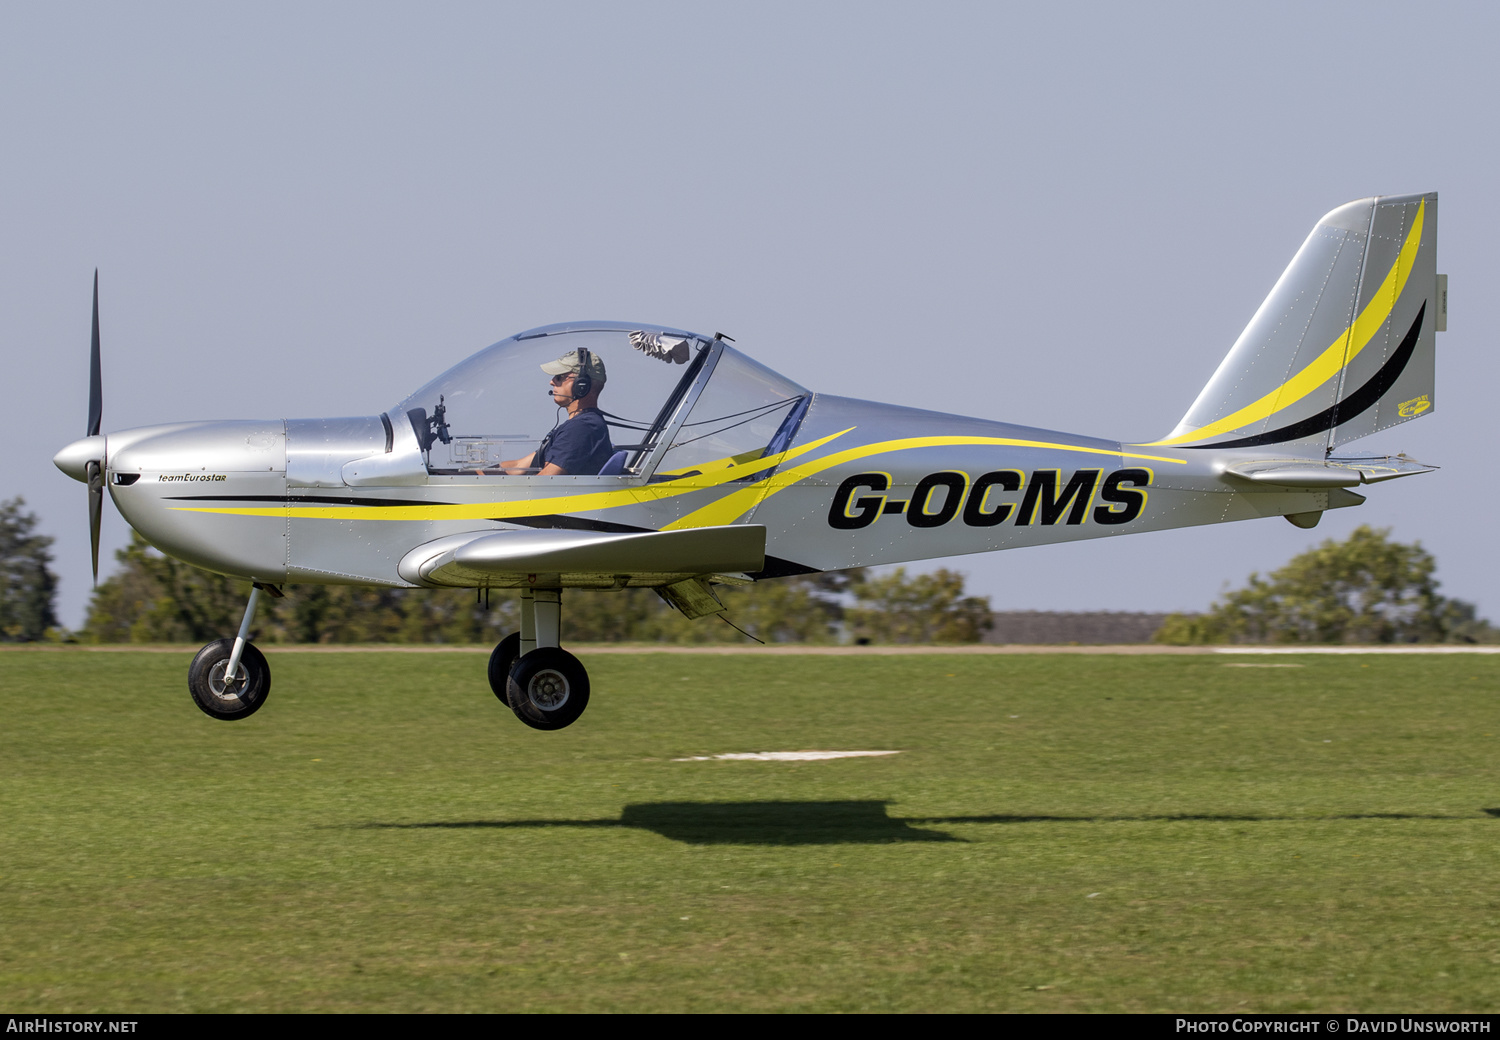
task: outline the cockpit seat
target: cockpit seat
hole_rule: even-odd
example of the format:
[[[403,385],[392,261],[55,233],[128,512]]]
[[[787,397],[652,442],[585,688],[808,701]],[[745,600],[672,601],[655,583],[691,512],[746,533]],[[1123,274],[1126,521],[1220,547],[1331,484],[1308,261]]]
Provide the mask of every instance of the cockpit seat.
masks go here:
[[[625,470],[625,464],[629,453],[624,450],[618,450],[610,457],[599,471],[599,475],[622,475]]]

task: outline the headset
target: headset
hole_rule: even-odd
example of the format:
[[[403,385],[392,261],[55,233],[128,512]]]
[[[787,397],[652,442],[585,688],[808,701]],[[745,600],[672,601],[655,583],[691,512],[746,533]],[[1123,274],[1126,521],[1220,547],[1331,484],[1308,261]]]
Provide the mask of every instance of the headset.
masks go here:
[[[591,352],[586,348],[578,348],[579,369],[575,376],[571,393],[572,400],[581,400],[589,396],[594,386],[588,367],[592,357]],[[550,388],[545,392],[549,395],[554,394],[554,389]]]
[[[572,390],[573,400],[580,400],[589,396],[593,388],[592,378],[589,372],[589,364],[592,359],[590,351],[586,348],[579,347],[578,350],[579,370],[575,377]]]

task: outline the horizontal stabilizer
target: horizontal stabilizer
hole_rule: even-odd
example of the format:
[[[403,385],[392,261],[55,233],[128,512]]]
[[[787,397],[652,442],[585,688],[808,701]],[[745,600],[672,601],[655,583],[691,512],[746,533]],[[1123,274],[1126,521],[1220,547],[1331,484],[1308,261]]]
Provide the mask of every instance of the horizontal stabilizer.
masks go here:
[[[1372,458],[1330,458],[1322,462],[1297,459],[1268,460],[1239,463],[1225,468],[1225,476],[1259,484],[1299,488],[1321,488],[1348,487],[1379,482],[1399,477],[1434,471],[1437,467],[1426,465],[1403,456]]]
[[[403,578],[418,585],[461,587],[508,587],[534,584],[543,587],[662,586],[698,576],[762,570],[765,559],[766,527],[754,525],[732,525],[663,532],[604,532],[561,529],[496,531],[448,536],[418,547],[405,556],[397,569]]]

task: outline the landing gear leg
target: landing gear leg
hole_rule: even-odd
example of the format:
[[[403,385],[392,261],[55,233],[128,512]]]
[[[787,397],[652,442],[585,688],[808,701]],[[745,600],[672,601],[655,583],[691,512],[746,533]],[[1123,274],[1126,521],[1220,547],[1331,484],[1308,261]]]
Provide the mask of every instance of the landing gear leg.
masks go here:
[[[587,705],[590,691],[587,672],[574,656],[558,647],[562,591],[556,589],[528,590],[521,595],[521,631],[502,640],[490,657],[490,680],[492,688],[500,698],[503,683],[503,698],[522,722],[536,729],[551,730],[564,728],[579,718]]]
[[[268,695],[270,686],[270,670],[261,652],[248,641],[261,589],[258,584],[253,586],[237,637],[233,640],[222,639],[209,643],[198,652],[190,666],[188,685],[194,704],[213,718],[226,721],[246,718],[259,709]]]

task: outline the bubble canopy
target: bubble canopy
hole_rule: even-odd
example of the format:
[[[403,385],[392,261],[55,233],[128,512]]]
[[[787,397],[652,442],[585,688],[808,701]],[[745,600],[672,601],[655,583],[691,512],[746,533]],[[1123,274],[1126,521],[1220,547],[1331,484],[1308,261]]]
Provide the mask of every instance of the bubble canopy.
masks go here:
[[[520,333],[480,351],[417,390],[388,413],[392,424],[409,424],[418,437],[431,474],[498,474],[499,462],[527,457],[569,414],[553,402],[551,377],[541,366],[585,349],[604,366],[605,378],[598,396],[613,448],[625,455],[604,472],[643,476],[659,466],[683,475],[697,466],[734,465],[734,456],[759,455],[779,441],[789,442],[805,408],[808,391],[733,349],[724,340],[666,327],[602,322],[558,324]]]

